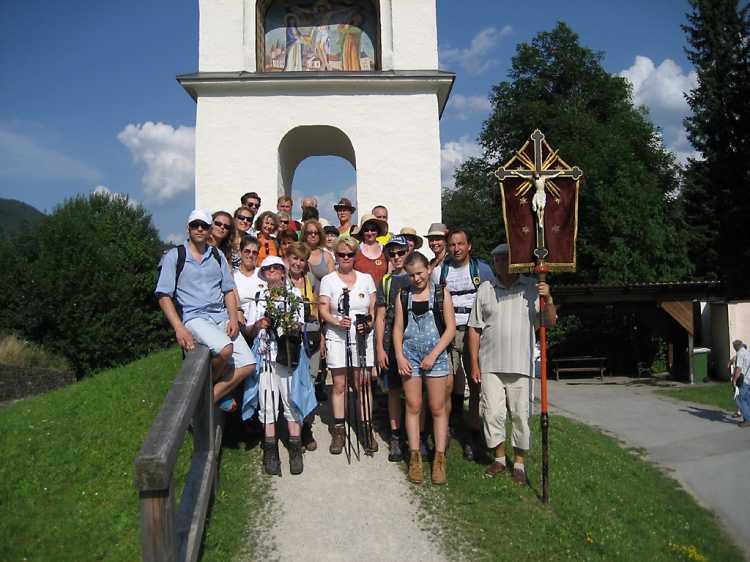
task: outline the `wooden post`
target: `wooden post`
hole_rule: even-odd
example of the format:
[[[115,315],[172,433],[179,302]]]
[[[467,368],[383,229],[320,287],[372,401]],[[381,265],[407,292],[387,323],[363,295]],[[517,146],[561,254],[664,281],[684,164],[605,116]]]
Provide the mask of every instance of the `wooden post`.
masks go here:
[[[175,523],[176,509],[175,505],[174,480],[170,477],[168,488],[161,490],[145,490],[140,492],[140,509],[142,548],[142,557],[145,562],[171,562],[177,560],[177,537]]]

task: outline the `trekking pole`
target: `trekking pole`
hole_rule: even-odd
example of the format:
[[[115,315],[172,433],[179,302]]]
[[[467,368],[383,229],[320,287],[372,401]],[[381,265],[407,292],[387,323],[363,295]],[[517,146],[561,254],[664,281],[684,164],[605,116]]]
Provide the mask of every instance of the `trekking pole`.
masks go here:
[[[365,453],[370,456],[374,456],[373,444],[370,393],[371,384],[370,379],[370,373],[367,367],[366,354],[366,340],[367,336],[364,333],[364,327],[371,319],[371,315],[357,315],[356,320],[358,352],[358,362],[360,373],[360,389],[363,407],[362,417],[364,448]]]
[[[359,440],[359,436],[357,430],[359,416],[358,411],[358,402],[355,390],[354,382],[353,363],[351,351],[351,341],[350,328],[346,328],[346,351],[347,385],[345,405],[345,417],[347,424],[347,445],[346,452],[348,464],[351,464],[352,448],[351,432],[353,420],[357,442],[356,459],[360,461]],[[349,317],[349,290],[344,288],[340,304],[339,311],[345,317]]]

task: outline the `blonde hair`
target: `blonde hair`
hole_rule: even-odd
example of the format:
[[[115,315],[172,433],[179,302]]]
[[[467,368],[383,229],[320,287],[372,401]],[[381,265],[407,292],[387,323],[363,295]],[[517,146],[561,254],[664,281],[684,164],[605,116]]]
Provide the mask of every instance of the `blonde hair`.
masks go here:
[[[352,250],[356,254],[359,250],[359,242],[354,238],[350,236],[343,235],[336,238],[333,243],[332,248],[334,254],[337,253],[340,246],[346,246]]]

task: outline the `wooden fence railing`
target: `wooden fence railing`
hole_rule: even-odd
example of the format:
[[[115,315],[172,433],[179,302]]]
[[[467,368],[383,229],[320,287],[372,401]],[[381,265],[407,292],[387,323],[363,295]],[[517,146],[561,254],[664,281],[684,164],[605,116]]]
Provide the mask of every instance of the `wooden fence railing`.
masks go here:
[[[187,355],[136,458],[134,465],[135,486],[139,491],[142,546],[143,561],[194,561],[198,558],[207,509],[217,487],[217,463],[221,441],[223,415],[218,408],[214,408],[209,349],[202,345],[197,345]],[[194,451],[179,506],[179,512],[175,510],[176,503],[173,471],[191,419],[193,426]]]

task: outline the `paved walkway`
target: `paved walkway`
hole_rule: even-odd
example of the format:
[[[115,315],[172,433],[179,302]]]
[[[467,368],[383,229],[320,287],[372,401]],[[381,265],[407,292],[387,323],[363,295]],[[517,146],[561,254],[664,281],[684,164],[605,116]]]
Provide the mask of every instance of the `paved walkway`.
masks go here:
[[[327,427],[332,420],[330,399],[316,410],[322,418],[317,417],[313,428],[319,449],[304,454],[304,473],[297,476],[290,476],[287,450],[281,446],[282,477],[271,477],[275,508],[273,515],[276,519],[266,539],[267,559],[286,561],[338,561],[377,562],[406,559],[414,561],[428,560],[438,562],[445,560],[439,553],[439,545],[422,523],[416,500],[400,464],[388,462],[387,443],[378,435],[379,451],[371,457],[362,454],[360,462],[353,457],[349,466],[345,453],[334,456],[328,450],[331,440]],[[426,465],[424,486],[429,486],[429,470]],[[383,428],[383,420],[378,420]]]
[[[680,383],[642,381],[621,377],[606,377],[603,382],[597,379],[549,381],[548,388],[551,417],[555,414],[569,415],[613,434],[638,447],[645,448],[651,461],[674,470],[672,474],[702,505],[714,511],[724,522],[729,533],[744,550],[750,560],[750,535],[747,530],[747,510],[750,505],[750,487],[747,476],[750,465],[750,428],[739,428],[736,420],[722,410],[714,407],[675,400],[653,392],[659,386],[685,386]]]

